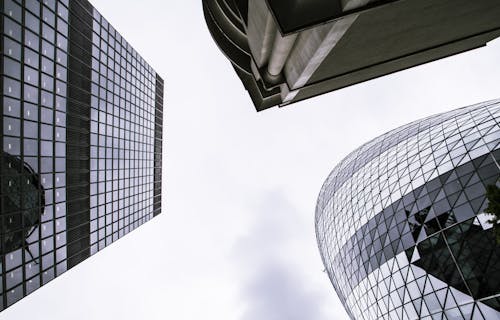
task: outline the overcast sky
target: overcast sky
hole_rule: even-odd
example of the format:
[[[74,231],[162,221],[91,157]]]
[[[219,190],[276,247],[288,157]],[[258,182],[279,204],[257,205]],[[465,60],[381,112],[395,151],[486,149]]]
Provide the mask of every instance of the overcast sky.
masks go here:
[[[500,41],[492,42],[486,47],[347,88],[286,107],[256,113],[250,99],[227,59],[219,51],[206,28],[200,0],[167,1],[161,0],[93,0],[92,3],[153,67],[165,79],[165,100],[162,214],[96,255],[90,258],[1,313],[0,319],[123,319],[306,320],[348,319],[325,272],[317,248],[314,230],[314,213],[317,196],[323,182],[336,164],[352,150],[382,133],[416,119],[462,106],[500,97]]]

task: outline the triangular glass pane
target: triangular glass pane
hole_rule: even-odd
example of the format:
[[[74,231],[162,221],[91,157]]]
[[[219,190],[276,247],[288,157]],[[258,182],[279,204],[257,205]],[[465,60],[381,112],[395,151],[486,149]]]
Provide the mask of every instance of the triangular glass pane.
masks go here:
[[[407,303],[411,301],[412,299],[406,287],[403,287],[405,290],[404,303]]]
[[[467,150],[472,150],[474,147],[481,139],[478,138],[466,143],[465,146]]]
[[[482,156],[476,157],[478,158],[473,158],[472,163],[476,169],[479,169],[482,162],[484,161],[485,157],[483,154]]]
[[[446,183],[456,180],[458,177],[456,172],[454,171],[456,170],[452,170],[445,183]]]
[[[457,304],[453,296],[449,290],[448,289],[448,294],[447,296],[445,309],[451,309],[456,307],[457,305]]]
[[[472,208],[468,202],[467,202],[459,206],[454,208],[453,211],[456,217],[458,222],[464,221],[470,218],[474,217],[474,212],[472,209]]]
[[[424,228],[422,228],[417,239],[417,243],[418,243],[426,239],[427,237],[427,235]]]
[[[398,294],[391,294],[391,299],[393,303],[393,304],[396,308],[402,305],[402,301],[399,296]]]
[[[494,162],[492,157],[486,154],[486,155],[483,156],[477,159],[481,159],[484,160],[480,163],[479,167],[483,167]]]
[[[408,303],[404,305],[404,310],[406,311],[408,319],[412,319],[411,320],[419,318],[418,317],[418,315],[415,309],[415,308],[412,303]]]
[[[444,189],[440,188],[442,189],[439,189],[439,194],[436,194],[438,195],[434,198],[435,199],[431,201],[436,202],[440,200],[445,198],[446,196],[445,191],[444,193]],[[432,197],[431,198],[432,200]]]
[[[405,287],[404,286],[397,289],[396,290],[401,300],[403,301],[405,297]]]
[[[453,204],[451,205],[454,207],[460,206],[461,205],[467,202],[468,202],[468,200],[465,194],[465,192],[461,192],[459,197],[457,201]]]
[[[448,179],[450,175],[451,175],[453,171],[448,171],[439,176],[439,178],[442,184],[446,184],[445,183]],[[441,158],[442,160],[442,157]]]
[[[428,280],[430,280],[431,283],[434,289],[434,290],[438,290],[444,288],[446,288],[448,285],[444,282],[431,275],[429,275]]]
[[[402,252],[404,250],[403,245],[401,241],[398,242],[398,246],[397,250],[394,251],[398,252]]]
[[[430,313],[424,300],[422,300],[422,303],[420,315],[423,317],[428,316]]]
[[[485,319],[498,319],[499,317],[499,312],[488,306],[480,302],[477,303]]]
[[[486,320],[483,316],[477,304],[474,308],[473,314],[471,319],[474,320]]]
[[[414,280],[415,278],[414,274],[412,270],[412,268],[409,268],[407,277],[406,282],[408,283]]]
[[[385,248],[389,246],[390,246],[391,240],[388,234],[385,238],[384,245],[383,244],[384,248]]]
[[[424,289],[425,285],[426,277],[422,277],[416,280],[417,284],[420,294],[423,294]]]
[[[435,215],[435,211],[433,210],[431,211],[429,211],[428,214],[427,214],[424,222],[427,222],[435,218],[436,217]]]
[[[451,206],[453,207],[457,200],[460,195],[464,193],[462,192],[456,192],[456,193],[449,195],[447,198],[450,205]]]
[[[470,200],[471,207],[472,205],[472,210],[476,213],[480,212],[482,210],[480,210],[484,203],[486,199],[482,197],[480,197],[475,199],[471,201]]]
[[[464,158],[465,156],[465,154],[463,154],[455,156],[452,160],[453,165],[456,167],[459,165]]]
[[[498,149],[498,146],[500,139],[497,139],[497,140],[487,143],[487,147],[490,152],[494,150]]]
[[[416,246],[413,252],[413,254],[411,258],[411,263],[413,263],[419,260],[420,260],[420,255],[418,251],[418,249]]]
[[[427,278],[424,290],[424,295],[428,294],[432,292],[434,292],[434,288],[432,286],[431,282],[429,278]]]
[[[472,318],[472,314],[474,305],[474,303],[470,303],[465,305],[460,306],[461,311],[465,319],[470,319]]]
[[[441,306],[442,307],[444,308],[445,307],[446,297],[447,289],[445,288],[437,291],[436,290],[436,295]]]
[[[461,292],[452,287],[450,287],[450,290],[455,298],[455,299],[459,305],[462,305],[466,303],[474,301],[472,297]]]
[[[468,162],[469,164],[471,159],[469,155],[470,154],[466,154],[462,159],[460,163],[459,162],[459,166],[468,164]],[[472,164],[471,166],[473,167]]]
[[[421,311],[422,299],[420,298],[416,298],[418,299],[413,300],[413,305],[416,311],[416,313],[420,315]]]
[[[412,270],[415,277],[416,278],[418,278],[426,275],[428,273],[421,268],[412,264],[411,267]]]
[[[481,226],[481,224],[478,218],[476,216],[473,220],[473,225],[477,226]]]
[[[461,175],[459,178],[460,183],[464,186],[468,184],[469,181],[473,174],[474,173],[468,173]]]

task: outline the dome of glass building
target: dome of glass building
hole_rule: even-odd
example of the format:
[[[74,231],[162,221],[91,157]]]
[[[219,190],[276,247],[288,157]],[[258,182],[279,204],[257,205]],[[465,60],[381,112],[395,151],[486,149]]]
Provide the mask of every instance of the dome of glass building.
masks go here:
[[[494,219],[498,215],[500,176],[500,99],[458,109],[419,120],[393,130],[365,144],[350,154],[334,168],[323,185],[317,202],[315,223],[318,245],[328,275],[351,319],[500,319],[500,230]]]

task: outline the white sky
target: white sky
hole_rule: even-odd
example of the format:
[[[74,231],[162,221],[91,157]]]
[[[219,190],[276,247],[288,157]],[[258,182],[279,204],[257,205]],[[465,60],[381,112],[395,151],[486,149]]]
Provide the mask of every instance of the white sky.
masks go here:
[[[92,3],[153,67],[165,80],[165,110],[163,203],[162,214],[1,313],[0,319],[116,319],[299,320],[348,319],[323,269],[314,235],[314,212],[317,194],[328,174],[341,159],[363,143],[393,128],[428,115],[487,100],[500,97],[500,41],[493,42],[487,47],[404,71],[289,106],[256,113],[250,99],[227,59],[219,51],[206,28],[200,0],[169,1],[95,0]]]

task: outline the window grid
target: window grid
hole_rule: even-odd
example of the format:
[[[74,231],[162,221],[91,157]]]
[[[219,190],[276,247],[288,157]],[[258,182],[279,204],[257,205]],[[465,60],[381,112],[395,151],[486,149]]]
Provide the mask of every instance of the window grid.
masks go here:
[[[64,272],[81,257],[83,250],[93,254],[153,217],[161,208],[153,209],[155,185],[161,186],[161,178],[155,175],[155,152],[159,152],[155,140],[162,139],[154,119],[162,108],[163,96],[159,104],[158,81],[164,82],[143,59],[86,0],[75,0],[70,4],[69,0],[0,0],[2,11],[0,15],[2,50],[0,66],[1,70],[2,110],[0,128],[3,155],[0,159],[2,182],[0,191],[3,229],[0,235],[2,247],[0,266],[0,311]],[[71,182],[78,178],[85,165],[75,171],[74,163],[79,160],[66,153],[80,133],[89,130],[88,148],[84,145],[76,146],[91,156],[87,166],[92,169],[76,189]],[[86,16],[74,11],[91,9],[90,15],[92,38],[87,40],[78,28],[75,19]],[[82,234],[78,220],[67,215],[68,208],[83,210],[88,209],[88,230]],[[85,106],[89,111],[88,130],[77,118],[85,114]],[[88,187],[86,205],[77,197],[86,183]],[[80,54],[88,54],[89,62],[82,67]],[[80,98],[86,95],[91,98],[87,104]],[[88,89],[81,82],[88,78]]]
[[[122,37],[118,35],[111,25],[94,10],[92,45],[91,126],[91,225],[91,254],[95,253],[138,226],[152,218],[153,214],[154,152],[155,82],[156,74]]]
[[[6,0],[2,3],[4,28],[2,40],[5,48],[2,62],[5,70],[3,94],[3,150],[14,157],[4,158],[4,165],[11,168],[17,160],[24,164],[34,172],[40,172],[37,188],[43,188],[45,205],[43,213],[40,217],[40,227],[29,235],[21,247],[5,256],[2,285],[7,292],[2,297],[3,305],[9,305],[53,278],[57,270],[62,273],[65,268],[60,249],[64,246],[63,226],[53,211],[64,206],[65,184],[64,170],[65,142],[64,137],[65,119],[64,106],[55,93],[65,86],[65,81],[60,74],[56,82],[53,52],[56,45],[63,53],[65,48],[53,38],[58,24],[62,19],[54,13],[56,3],[47,1],[31,3],[28,10],[19,2]],[[35,181],[33,177],[22,174],[8,179],[8,186],[14,188],[19,181],[21,194],[29,189],[23,184]],[[3,224],[14,223],[16,216],[25,219],[20,211],[4,218]],[[19,189],[5,190],[1,193],[7,194]],[[40,36],[34,33],[38,28],[43,30]],[[21,207],[26,206],[25,199],[21,197]],[[60,13],[68,9],[61,5]],[[36,206],[40,210],[40,198]],[[47,39],[51,40],[54,44],[47,43]],[[53,100],[58,101],[55,108]]]

